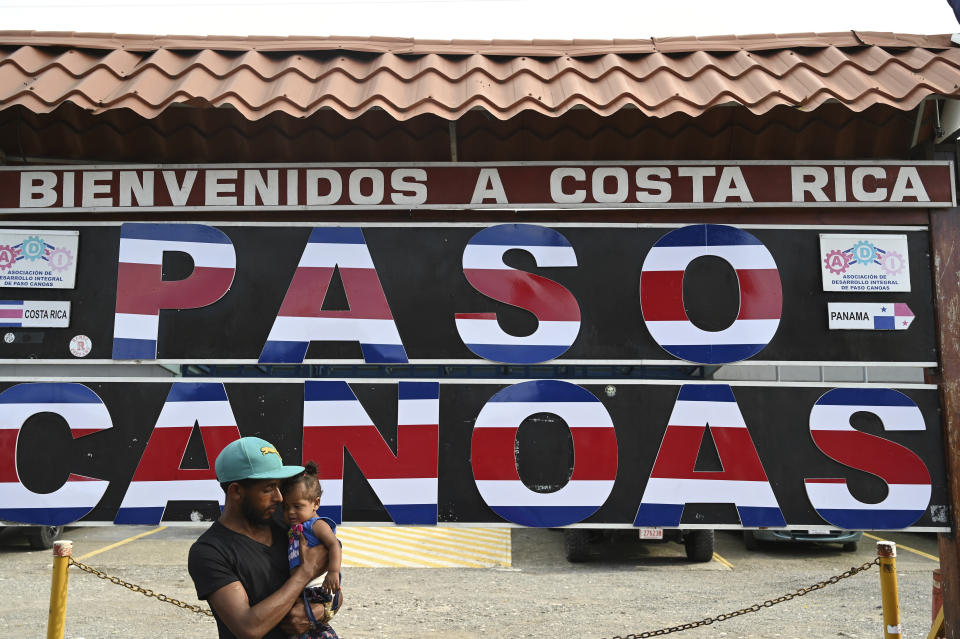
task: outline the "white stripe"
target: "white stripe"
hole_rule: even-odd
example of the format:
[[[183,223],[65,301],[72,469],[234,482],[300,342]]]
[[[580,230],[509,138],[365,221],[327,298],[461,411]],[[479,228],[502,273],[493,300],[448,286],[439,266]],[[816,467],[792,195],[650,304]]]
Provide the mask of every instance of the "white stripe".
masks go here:
[[[413,400],[407,399],[398,401],[398,425],[435,425],[439,424],[439,398],[435,399],[421,399]]]
[[[39,413],[50,412],[62,415],[72,429],[97,430],[104,430],[112,427],[112,421],[108,410],[104,404],[100,403],[2,403],[0,407],[0,429],[19,429],[28,418]]]
[[[380,501],[385,505],[424,504],[436,504],[438,492],[438,478],[396,478],[392,479],[367,479]]]
[[[853,497],[846,484],[810,482],[804,482],[806,491],[812,505],[818,509],[892,510],[925,510],[931,499],[931,484],[888,484],[888,493],[885,499],[878,503],[873,504],[861,502]]]
[[[336,266],[343,268],[359,268],[374,269],[374,265],[366,244],[342,243],[310,243],[306,245],[298,267],[321,267],[332,268]]]
[[[130,483],[120,507],[125,508],[129,507],[164,506],[170,501],[184,500],[197,501],[214,501],[224,506],[225,494],[216,479],[208,480],[135,481]]]
[[[139,239],[121,238],[119,252],[119,262],[158,265],[162,265],[162,255],[164,251],[179,251],[187,253],[191,256],[195,267],[236,268],[236,254],[233,244]]]
[[[343,480],[329,479],[321,479],[320,482],[323,493],[321,499],[321,505],[338,506],[342,506],[343,502]]]
[[[345,426],[373,426],[373,423],[359,401],[335,400],[337,401],[304,401],[303,416],[304,427]]]
[[[811,409],[809,421],[811,430],[832,430],[845,431],[854,430],[850,423],[850,417],[857,412],[868,412],[876,414],[882,421],[886,431],[923,431],[926,427],[922,413],[917,406],[875,406],[865,405],[861,406],[843,405],[814,405]]]
[[[723,258],[736,270],[759,269],[778,269],[775,261],[767,248],[762,245],[724,245],[705,247],[698,246],[686,247],[654,247],[650,249],[642,265],[642,271],[680,271],[685,270],[688,264],[697,257],[708,255],[712,255]]]
[[[481,269],[516,270],[504,264],[502,257],[507,250],[517,249],[526,251],[534,255],[538,267],[552,267],[577,266],[576,256],[572,247],[556,246],[533,246],[519,245],[515,246],[499,245],[469,244],[464,248],[463,263],[463,269]]]
[[[98,480],[92,481],[68,481],[59,489],[51,493],[41,494],[30,491],[19,482],[0,482],[0,505],[5,508],[65,508],[92,507],[96,505],[106,491],[110,482]]]
[[[200,426],[237,426],[229,401],[220,401],[168,402],[164,404],[156,423],[156,428],[183,427],[193,427],[194,423],[198,422]]]
[[[156,340],[158,335],[159,315],[115,313],[114,338],[147,339]]]
[[[673,504],[694,503],[733,503],[742,507],[780,507],[768,481],[688,479],[661,478],[649,478],[641,503]]]
[[[779,319],[739,319],[722,331],[704,331],[688,321],[647,321],[646,326],[652,336],[659,344],[670,345],[689,345],[765,344],[769,342],[776,333],[779,323]]]
[[[467,319],[455,318],[457,329],[463,342],[469,344],[483,344],[521,346],[531,346],[552,345],[565,346],[572,345],[576,339],[580,328],[580,321],[539,321],[535,332],[527,336],[514,336],[503,331],[496,319]]]
[[[569,427],[614,427],[611,418],[605,407],[599,402],[497,402],[489,401],[482,408],[475,422],[475,428],[496,427],[517,427],[525,418],[538,413],[549,413],[562,417]]]
[[[697,401],[677,400],[675,404],[668,422],[670,425],[685,426],[702,426],[708,423],[712,427],[726,427],[747,428],[737,402]]]
[[[491,506],[587,506],[600,505],[607,499],[614,485],[614,480],[571,480],[560,490],[549,493],[538,493],[527,488],[521,481],[511,480],[477,480],[476,485],[485,502]]]
[[[395,323],[392,319],[366,319],[334,317],[328,318],[278,316],[268,336],[268,341],[290,341],[299,342],[322,341],[358,341],[362,343],[393,345],[403,345]]]

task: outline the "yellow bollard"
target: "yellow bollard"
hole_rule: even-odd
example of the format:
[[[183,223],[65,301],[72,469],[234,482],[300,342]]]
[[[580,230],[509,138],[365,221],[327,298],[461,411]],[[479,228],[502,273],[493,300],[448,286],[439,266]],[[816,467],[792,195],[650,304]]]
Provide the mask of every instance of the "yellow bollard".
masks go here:
[[[67,598],[68,570],[72,553],[72,541],[56,541],[53,548],[53,569],[48,620],[47,639],[63,639],[65,631],[65,619]]]
[[[884,632],[884,639],[900,639],[901,631],[896,562],[896,543],[887,541],[877,541],[877,555],[879,559],[883,616]]]

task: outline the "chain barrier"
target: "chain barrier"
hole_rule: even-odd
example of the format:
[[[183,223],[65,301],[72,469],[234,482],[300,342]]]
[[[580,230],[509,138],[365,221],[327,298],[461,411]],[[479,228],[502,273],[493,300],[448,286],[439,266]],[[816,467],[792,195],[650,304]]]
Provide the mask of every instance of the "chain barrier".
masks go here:
[[[70,565],[75,566],[84,571],[117,585],[120,585],[134,592],[138,592],[148,597],[153,597],[163,602],[169,603],[183,609],[208,616],[213,616],[212,611],[199,605],[193,605],[140,586],[125,581],[117,577],[111,576],[97,569],[76,560],[71,557],[69,559]]]
[[[742,609],[693,622],[646,632],[634,633],[623,636],[617,635],[610,639],[640,639],[660,636],[725,621],[742,615],[759,611],[764,608],[769,608],[775,605],[810,593],[819,590],[864,571],[868,570],[875,565],[879,565],[879,557],[858,567],[852,567],[840,574],[810,586],[800,588],[793,592]]]

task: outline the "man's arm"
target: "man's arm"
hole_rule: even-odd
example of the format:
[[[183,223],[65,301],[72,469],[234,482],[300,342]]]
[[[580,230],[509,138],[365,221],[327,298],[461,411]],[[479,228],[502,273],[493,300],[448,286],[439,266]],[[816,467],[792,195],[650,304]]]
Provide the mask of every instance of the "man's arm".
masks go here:
[[[209,603],[223,622],[238,639],[260,639],[280,623],[291,609],[308,582],[324,571],[327,560],[326,547],[318,546],[309,549],[301,533],[301,565],[294,569],[282,587],[263,600],[251,606],[246,591],[239,582],[233,582],[218,589],[208,597]]]

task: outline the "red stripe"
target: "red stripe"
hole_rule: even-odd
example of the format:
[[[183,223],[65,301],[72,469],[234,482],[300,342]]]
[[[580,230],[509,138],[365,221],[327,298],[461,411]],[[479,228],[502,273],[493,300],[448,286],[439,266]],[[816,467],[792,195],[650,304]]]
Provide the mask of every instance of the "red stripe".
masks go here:
[[[294,317],[380,319],[393,319],[392,315],[377,273],[375,269],[361,268],[343,268],[339,270],[348,304],[350,310],[342,311],[323,311],[323,303],[326,297],[334,269],[325,267],[298,267],[290,283],[279,312],[279,316]]]
[[[488,269],[464,269],[464,273],[471,285],[478,291],[492,298],[531,311],[540,321],[579,321],[581,316],[579,306],[576,299],[570,291],[555,281],[533,274],[516,270]]]
[[[570,427],[574,445],[574,467],[570,480],[615,480],[617,475],[618,457],[618,450],[616,433],[613,428],[605,427],[588,427],[582,428]]]
[[[496,313],[455,313],[455,319],[474,320],[496,320],[497,318]]]
[[[10,318],[17,319],[23,317],[23,309],[6,309],[0,308],[0,318]]]
[[[890,484],[930,484],[930,474],[922,459],[910,450],[892,441],[860,431],[846,431],[812,430],[811,433],[815,443],[826,455],[840,463],[880,477]]]
[[[485,427],[474,429],[472,436],[470,456],[475,480],[505,480],[520,481],[515,459],[515,444],[518,427]]]
[[[95,481],[103,481],[102,479],[87,477],[70,473],[67,480],[69,482]]]
[[[207,306],[219,300],[229,289],[234,278],[235,268],[196,267],[189,277],[181,280],[169,281],[162,281],[162,267],[157,265],[126,263],[120,262],[118,266],[116,313],[155,315],[161,309],[189,309]]]
[[[747,269],[737,271],[740,289],[740,310],[737,319],[780,319],[782,312],[782,287],[778,269]]]
[[[200,428],[208,464],[208,469],[181,469],[180,465],[193,429],[193,426],[155,428],[152,433],[133,477],[132,481],[202,480],[216,478],[213,461],[226,444],[240,437],[237,426],[208,426]]]
[[[685,426],[669,425],[666,431],[650,477],[662,478],[746,481],[768,481],[748,430],[743,428],[715,428],[710,430],[724,471],[694,471],[706,426]]]
[[[226,445],[240,438],[240,434],[237,425],[231,425],[227,426],[207,426],[201,427],[201,434],[208,462],[211,468],[213,467],[217,457]]]
[[[327,426],[317,427],[305,426],[303,430],[303,460],[314,460],[318,466],[319,479],[343,479],[343,457],[347,451],[356,462],[362,474],[368,479],[438,478],[439,427],[435,425],[399,425],[397,429],[398,454],[394,455],[388,444],[377,429],[372,426]]]
[[[0,482],[19,482],[16,470],[16,441],[20,429],[0,429]]]
[[[684,309],[683,296],[683,271],[641,271],[640,295],[642,312],[645,321],[690,321]]]

